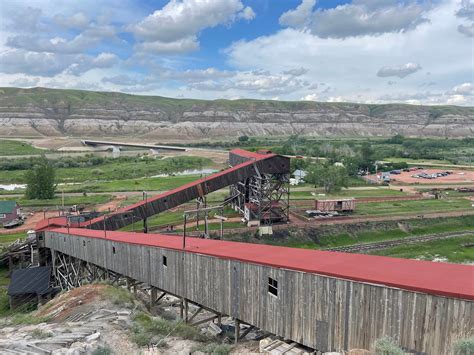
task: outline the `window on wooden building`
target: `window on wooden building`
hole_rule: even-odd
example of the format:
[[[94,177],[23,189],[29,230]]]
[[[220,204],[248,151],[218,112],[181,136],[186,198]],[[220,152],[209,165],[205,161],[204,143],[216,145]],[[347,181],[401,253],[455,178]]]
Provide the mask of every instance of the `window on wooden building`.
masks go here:
[[[162,263],[164,267],[167,267],[167,257],[163,255],[162,258]]]
[[[113,254],[117,253],[116,252],[116,249],[113,245],[112,250]]]
[[[278,297],[278,282],[277,280],[270,277],[268,279],[268,291],[270,294],[275,296]]]
[[[85,248],[86,244],[86,241],[83,241],[83,245]]]

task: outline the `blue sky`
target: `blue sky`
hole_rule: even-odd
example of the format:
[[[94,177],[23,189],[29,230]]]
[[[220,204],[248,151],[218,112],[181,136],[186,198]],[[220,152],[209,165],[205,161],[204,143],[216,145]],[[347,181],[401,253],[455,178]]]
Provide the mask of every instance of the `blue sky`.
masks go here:
[[[474,4],[471,0],[404,1],[390,0],[356,0],[350,1],[310,0],[175,0],[171,1],[93,0],[72,1],[44,0],[27,1],[4,0],[0,9],[0,86],[68,88],[127,92],[137,94],[210,99],[225,98],[229,99],[244,98],[287,100],[344,101],[367,103],[401,102],[415,104],[445,104],[472,105],[474,94],[473,74]]]

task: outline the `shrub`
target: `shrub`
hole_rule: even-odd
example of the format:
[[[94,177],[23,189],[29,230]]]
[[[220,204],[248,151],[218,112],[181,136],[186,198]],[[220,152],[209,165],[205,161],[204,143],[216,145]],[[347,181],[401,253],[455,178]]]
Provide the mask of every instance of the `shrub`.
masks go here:
[[[125,306],[125,305],[133,303],[134,297],[129,291],[123,288],[115,287],[110,287],[106,288],[105,294],[113,304]]]
[[[454,344],[454,354],[459,355],[469,355],[474,354],[474,338],[470,337],[472,338],[465,338],[457,340]]]
[[[191,352],[202,352],[208,354],[222,355],[226,355],[230,353],[232,347],[231,346],[226,344],[210,343],[211,344],[201,344],[196,346],[191,349]]]
[[[33,338],[40,339],[44,339],[50,337],[54,336],[53,335],[51,332],[42,330],[43,329],[35,329],[30,333]]]
[[[165,337],[169,335],[173,335],[185,339],[197,341],[205,341],[209,339],[198,329],[180,321],[170,321],[158,318],[153,318],[142,312],[135,314],[133,319],[134,323],[132,330],[132,340],[140,346],[156,344],[159,341],[153,341],[156,336],[160,336]],[[160,342],[160,346],[163,346],[161,339]]]
[[[377,355],[403,355],[404,351],[400,348],[395,340],[387,336],[376,340],[375,345],[375,351]]]
[[[92,355],[109,355],[113,354],[113,351],[107,346],[100,346],[92,352]]]

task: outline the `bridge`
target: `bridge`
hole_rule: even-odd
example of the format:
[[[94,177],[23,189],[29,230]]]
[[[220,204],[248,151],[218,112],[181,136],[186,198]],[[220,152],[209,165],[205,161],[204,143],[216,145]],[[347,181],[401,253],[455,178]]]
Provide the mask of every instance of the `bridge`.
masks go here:
[[[191,323],[202,309],[212,314],[206,321],[220,321],[223,316],[233,317],[236,324],[235,340],[241,337],[239,324],[246,324],[320,351],[340,351],[358,348],[373,349],[374,341],[384,336],[393,337],[408,352],[431,354],[449,354],[453,342],[461,336],[472,334],[474,307],[473,266],[290,248],[207,239],[189,238],[184,244],[184,236],[125,232],[117,230],[131,221],[123,215],[130,214],[145,219],[153,214],[227,186],[235,208],[239,210],[249,204],[258,204],[256,219],[274,221],[267,209],[279,205],[275,211],[285,216],[285,182],[289,167],[287,158],[269,153],[252,153],[240,150],[230,152],[230,168],[218,173],[125,208],[111,215],[72,225],[65,219],[45,221],[37,226],[42,263],[52,266],[56,285],[65,290],[99,279],[108,279],[115,283],[125,279],[128,284],[143,285],[149,294],[151,303],[156,302],[166,294],[178,296],[183,320]],[[278,193],[261,193],[259,200],[254,194],[273,185]],[[189,314],[190,303],[198,307],[195,313]],[[275,205],[275,196],[281,197]]]
[[[126,147],[130,147],[146,149],[160,150],[177,151],[186,151],[186,148],[173,146],[163,145],[141,144],[142,143],[119,142],[110,141],[92,140],[80,140],[83,145],[95,147],[98,146]]]

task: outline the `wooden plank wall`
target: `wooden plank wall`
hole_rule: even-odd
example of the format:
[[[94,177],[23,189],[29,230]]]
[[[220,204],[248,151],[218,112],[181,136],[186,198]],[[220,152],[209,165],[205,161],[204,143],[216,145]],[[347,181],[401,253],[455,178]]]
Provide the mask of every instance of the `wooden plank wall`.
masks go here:
[[[457,338],[471,333],[473,326],[474,302],[425,294],[283,269],[207,256],[199,254],[84,237],[69,236],[52,232],[46,232],[45,242],[47,247],[98,265],[175,294],[283,337],[322,351],[338,351],[358,348],[371,349],[375,340],[385,335],[395,338],[406,350],[434,354],[449,354],[452,342]],[[278,281],[278,298],[268,293],[268,276]],[[167,256],[167,267],[163,266],[163,256]]]

